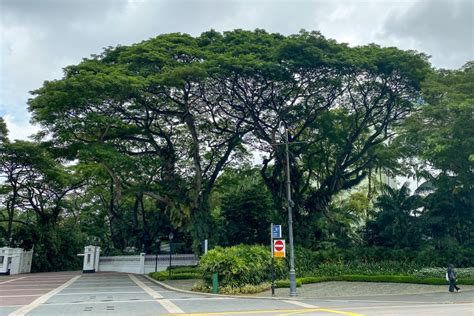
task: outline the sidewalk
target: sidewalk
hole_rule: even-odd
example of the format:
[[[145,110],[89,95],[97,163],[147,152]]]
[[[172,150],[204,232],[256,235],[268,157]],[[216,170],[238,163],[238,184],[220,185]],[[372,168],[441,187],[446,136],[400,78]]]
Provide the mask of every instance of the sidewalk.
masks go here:
[[[395,283],[356,282],[332,281],[333,282],[316,283],[303,285],[297,289],[297,297],[302,299],[309,298],[340,299],[342,298],[352,300],[365,300],[369,299],[381,300],[422,301],[444,303],[469,302],[474,302],[474,285],[461,285],[462,291],[459,293],[448,293],[448,286]],[[193,284],[199,280],[168,280],[162,283],[164,283],[175,288],[185,290],[191,290]],[[280,298],[289,298],[289,288],[282,288],[280,289],[275,289],[275,297]],[[267,291],[249,295],[256,297],[271,297],[271,289]]]

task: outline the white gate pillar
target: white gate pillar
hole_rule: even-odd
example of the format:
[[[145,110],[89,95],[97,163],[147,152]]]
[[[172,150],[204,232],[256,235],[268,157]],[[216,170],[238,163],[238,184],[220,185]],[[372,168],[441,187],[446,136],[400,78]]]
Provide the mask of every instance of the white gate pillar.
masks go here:
[[[93,273],[99,270],[99,269],[100,247],[90,245],[85,247],[84,253],[83,272],[84,273]]]
[[[140,261],[139,274],[145,274],[145,255],[147,254],[143,253],[140,253]]]
[[[29,273],[31,268],[31,263],[33,250],[25,251],[21,248],[16,248],[2,247],[0,250],[0,275],[4,275],[9,274],[11,275],[23,273]]]

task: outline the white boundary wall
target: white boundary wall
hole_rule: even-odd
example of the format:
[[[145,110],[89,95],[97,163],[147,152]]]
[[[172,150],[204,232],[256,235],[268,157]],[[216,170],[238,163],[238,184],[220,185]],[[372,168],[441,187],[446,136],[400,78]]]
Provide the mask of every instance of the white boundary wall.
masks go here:
[[[146,255],[143,253],[139,255],[119,256],[100,256],[98,263],[98,267],[95,271],[121,272],[140,274],[144,274],[152,272],[157,271],[163,271],[167,269],[169,265],[169,255]],[[197,265],[198,261],[194,254],[173,254],[171,258],[172,266],[190,266]]]

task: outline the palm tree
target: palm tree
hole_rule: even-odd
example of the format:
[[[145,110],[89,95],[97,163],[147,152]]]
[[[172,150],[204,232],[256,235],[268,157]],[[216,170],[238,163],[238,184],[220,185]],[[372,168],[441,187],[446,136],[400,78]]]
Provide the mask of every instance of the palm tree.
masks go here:
[[[368,223],[367,228],[370,236],[369,240],[374,244],[393,247],[397,248],[414,247],[418,245],[420,237],[416,210],[420,207],[422,198],[418,195],[411,195],[407,182],[403,186],[398,189],[385,185],[380,196],[376,200],[374,206],[379,210],[376,214],[374,219]]]

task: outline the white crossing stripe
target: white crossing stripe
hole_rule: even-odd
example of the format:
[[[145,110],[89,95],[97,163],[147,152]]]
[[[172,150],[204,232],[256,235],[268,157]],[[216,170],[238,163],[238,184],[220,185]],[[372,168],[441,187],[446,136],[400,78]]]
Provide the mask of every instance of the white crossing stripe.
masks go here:
[[[167,299],[163,299],[163,296],[139,280],[133,275],[129,274],[128,276],[141,288],[148,294],[159,302],[169,313],[174,314],[181,314],[185,312],[182,310],[176,305],[169,300]]]
[[[58,293],[76,281],[81,276],[76,276],[65,283],[42,296],[38,298],[29,304],[24,306],[21,308],[9,314],[9,316],[23,316],[45,302],[54,295]]]
[[[307,308],[319,308],[319,306],[317,306],[313,305],[298,301],[294,300],[283,300],[283,302],[296,305]]]
[[[83,292],[65,293],[60,293],[56,295],[59,296],[78,295],[101,295],[105,294],[109,295],[114,294],[143,294],[143,292],[141,290],[140,292],[136,291],[132,291],[128,292]]]
[[[0,296],[0,300],[2,298],[17,297],[36,297],[41,296],[41,294],[31,295],[27,294],[29,295],[14,295]]]
[[[20,280],[26,278],[24,277],[19,277],[21,278],[17,278],[6,281],[0,282],[0,284],[4,284]]]

